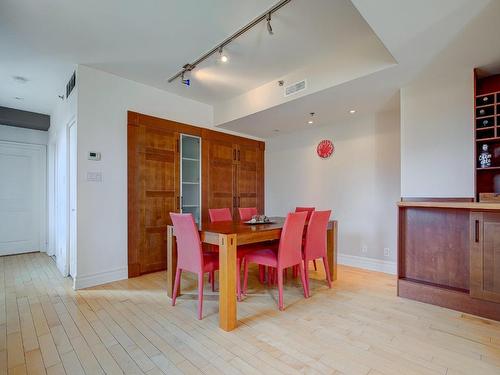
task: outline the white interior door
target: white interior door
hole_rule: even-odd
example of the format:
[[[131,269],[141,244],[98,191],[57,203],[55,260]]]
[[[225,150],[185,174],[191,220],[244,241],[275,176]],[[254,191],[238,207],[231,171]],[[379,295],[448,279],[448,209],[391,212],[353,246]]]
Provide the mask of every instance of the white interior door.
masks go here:
[[[45,251],[46,243],[46,146],[11,142],[0,141],[0,255],[6,255],[37,251]]]
[[[77,125],[74,121],[69,128],[69,204],[70,211],[69,214],[69,274],[74,278],[76,275],[76,257],[77,235]]]

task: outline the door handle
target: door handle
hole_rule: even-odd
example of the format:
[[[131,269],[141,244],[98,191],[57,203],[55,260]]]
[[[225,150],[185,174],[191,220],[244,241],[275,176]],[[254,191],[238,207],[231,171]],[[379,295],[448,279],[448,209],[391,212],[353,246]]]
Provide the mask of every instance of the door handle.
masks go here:
[[[240,207],[240,198],[238,195],[237,200],[237,206]]]
[[[478,243],[479,241],[479,220],[475,220],[475,242]]]
[[[233,207],[236,207],[236,197],[233,197]]]
[[[180,199],[178,195],[176,198],[176,210],[179,210],[179,205]]]

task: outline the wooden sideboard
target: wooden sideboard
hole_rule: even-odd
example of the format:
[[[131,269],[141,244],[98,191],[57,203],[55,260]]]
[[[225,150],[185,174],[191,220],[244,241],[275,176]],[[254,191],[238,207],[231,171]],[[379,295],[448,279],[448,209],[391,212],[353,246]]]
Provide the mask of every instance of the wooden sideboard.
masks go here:
[[[128,151],[128,268],[130,277],[166,269],[167,265],[166,253],[167,227],[171,223],[169,212],[180,212],[182,198],[180,194],[180,134],[201,137],[201,220],[208,220],[208,208],[230,207],[235,220],[238,216],[238,207],[257,207],[261,213],[264,209],[264,142],[254,140],[129,111],[127,129]]]
[[[465,202],[411,202],[405,201],[399,203],[398,274],[398,296],[404,297],[469,313],[500,321],[500,204]]]

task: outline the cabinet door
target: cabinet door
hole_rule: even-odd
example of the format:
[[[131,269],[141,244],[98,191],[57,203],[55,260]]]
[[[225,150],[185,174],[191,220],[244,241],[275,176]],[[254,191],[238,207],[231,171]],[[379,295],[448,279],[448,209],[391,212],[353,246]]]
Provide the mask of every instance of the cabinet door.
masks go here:
[[[264,205],[263,198],[264,196],[263,191],[264,187],[263,178],[263,151],[258,144],[254,145],[248,145],[239,145],[237,151],[237,203],[238,207],[257,207],[258,211],[263,214]]]
[[[474,297],[497,302],[500,302],[500,213],[471,213],[471,239],[472,243],[471,250],[471,273],[470,294]]]
[[[212,139],[207,142],[209,147],[208,154],[208,182],[202,181],[203,184],[207,183],[208,193],[208,202],[207,207],[203,207],[203,211],[213,208],[230,208],[234,216],[235,198],[235,179],[236,175],[235,171],[236,167],[235,161],[236,157],[236,150],[233,143],[221,140]]]
[[[136,126],[128,125],[129,135],[128,139],[129,167],[129,276],[133,277],[142,274],[166,269],[166,227],[170,222],[169,212],[178,212],[179,180],[179,159],[177,150],[178,134],[173,131],[140,125]]]

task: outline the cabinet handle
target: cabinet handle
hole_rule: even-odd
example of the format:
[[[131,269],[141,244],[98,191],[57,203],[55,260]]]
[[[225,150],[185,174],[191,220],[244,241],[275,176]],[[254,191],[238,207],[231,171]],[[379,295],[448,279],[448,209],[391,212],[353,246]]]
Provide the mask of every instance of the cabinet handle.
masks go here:
[[[233,161],[236,161],[236,151],[237,150],[233,149]]]
[[[176,210],[179,210],[179,205],[180,199],[178,195],[176,198]]]
[[[475,220],[475,242],[478,243],[479,241],[479,220]]]
[[[238,157],[238,161],[240,161],[240,150],[238,150],[237,153]]]
[[[240,207],[240,197],[237,197],[237,202],[238,202],[237,206]]]
[[[233,207],[236,207],[236,197],[233,197]]]

